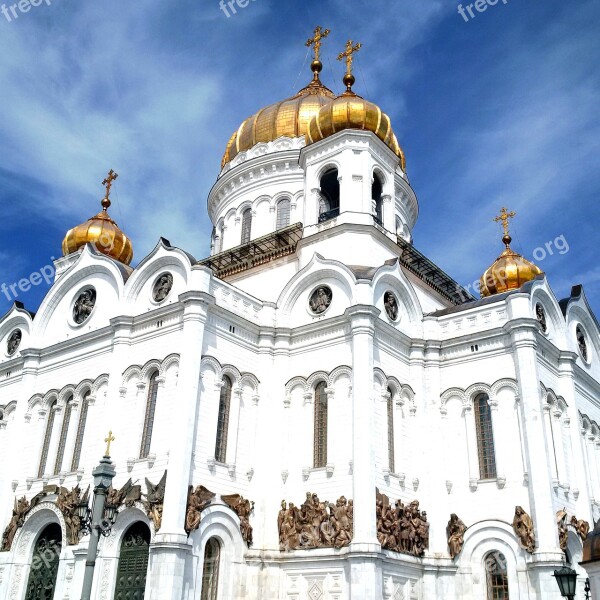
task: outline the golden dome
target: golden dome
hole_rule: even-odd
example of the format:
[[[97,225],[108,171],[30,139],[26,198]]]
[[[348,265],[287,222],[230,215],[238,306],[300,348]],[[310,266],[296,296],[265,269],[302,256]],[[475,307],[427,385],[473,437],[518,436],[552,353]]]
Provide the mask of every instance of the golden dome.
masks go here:
[[[494,220],[502,222],[505,232],[502,240],[506,247],[502,253],[496,260],[484,273],[480,279],[480,291],[482,298],[520,288],[525,283],[544,273],[537,266],[510,248],[511,238],[508,232],[508,219],[516,215],[513,213],[507,213],[504,207],[500,216]]]
[[[91,243],[102,253],[127,265],[131,263],[133,256],[133,249],[131,241],[123,232],[108,214],[107,210],[111,203],[109,197],[111,183],[118,176],[111,171],[108,178],[103,182],[107,187],[107,195],[101,202],[103,210],[83,223],[68,231],[62,243],[63,256],[76,252],[87,243]]]
[[[294,96],[264,108],[245,120],[231,137],[226,148],[221,164],[222,168],[239,153],[250,149],[258,143],[273,141],[283,136],[292,138],[305,135],[311,120],[323,106],[335,98],[335,94],[321,83],[319,73],[322,69],[322,63],[315,59],[311,65],[313,72],[313,79],[309,85],[302,89]]]

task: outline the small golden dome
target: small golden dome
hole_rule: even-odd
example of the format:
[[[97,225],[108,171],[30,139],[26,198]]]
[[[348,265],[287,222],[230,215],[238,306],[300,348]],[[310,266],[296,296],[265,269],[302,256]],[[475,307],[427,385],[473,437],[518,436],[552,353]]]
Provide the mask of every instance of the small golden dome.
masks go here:
[[[91,243],[102,253],[127,265],[131,263],[133,256],[133,249],[131,241],[123,232],[108,214],[107,210],[111,203],[109,197],[111,184],[117,176],[111,169],[108,178],[102,183],[107,186],[107,195],[101,202],[103,210],[83,223],[68,231],[62,243],[63,256],[76,252],[87,243]]]
[[[307,132],[310,121],[319,112],[320,108],[335,98],[335,94],[321,83],[319,76],[323,64],[318,60],[314,60],[311,65],[313,72],[313,79],[310,84],[303,88],[294,96],[264,108],[245,120],[231,137],[228,143],[220,166],[223,167],[239,153],[250,149],[258,143],[273,141],[283,136],[292,138],[304,136]]]
[[[326,104],[311,121],[307,135],[307,145],[325,139],[340,131],[347,129],[356,129],[370,131],[391,148],[400,159],[402,170],[406,169],[405,155],[399,145],[392,128],[389,116],[382,111],[377,105],[355,94],[353,90],[349,89],[334,100]]]
[[[506,247],[502,253],[480,278],[480,291],[482,298],[520,288],[523,284],[544,273],[541,269],[510,248],[512,239],[508,232],[508,219],[515,216],[515,212],[509,213],[502,207],[501,215],[494,220],[502,222],[505,231],[502,240]]]

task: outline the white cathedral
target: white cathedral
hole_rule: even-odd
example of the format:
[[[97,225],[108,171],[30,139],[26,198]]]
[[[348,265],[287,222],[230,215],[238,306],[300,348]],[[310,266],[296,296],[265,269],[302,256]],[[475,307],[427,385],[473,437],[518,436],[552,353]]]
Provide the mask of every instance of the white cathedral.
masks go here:
[[[107,213],[116,174],[108,174],[102,212],[66,233],[54,283],[34,315],[17,302],[0,320],[0,594],[2,600],[80,600],[90,542],[99,539],[92,580],[92,600],[171,600],[557,600],[561,598],[553,572],[564,564],[578,571],[578,598],[584,598],[583,542],[600,513],[600,330],[580,285],[559,302],[542,271],[511,249],[506,209],[497,218],[504,228],[502,254],[481,278],[482,299],[476,299],[412,245],[419,205],[407,175],[405,157],[384,111],[352,91],[352,42],[339,57],[346,60],[345,92],[337,97],[321,81],[320,45],[328,30],[316,29],[312,81],[293,97],[263,108],[243,122],[228,142],[220,172],[207,200],[213,226],[211,256],[200,261],[161,238],[152,252],[132,268],[133,245]],[[105,454],[116,469],[100,523],[88,519],[94,496],[93,470]]]

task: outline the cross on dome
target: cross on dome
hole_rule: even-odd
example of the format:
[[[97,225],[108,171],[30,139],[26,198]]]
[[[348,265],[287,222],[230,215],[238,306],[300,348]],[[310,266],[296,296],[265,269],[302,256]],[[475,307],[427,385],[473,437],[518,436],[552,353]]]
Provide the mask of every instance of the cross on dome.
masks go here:
[[[314,60],[319,62],[320,58],[320,51],[322,40],[329,36],[332,30],[328,29],[323,30],[321,26],[317,26],[314,31],[314,35],[313,38],[308,39],[306,43],[307,47],[314,47]]]

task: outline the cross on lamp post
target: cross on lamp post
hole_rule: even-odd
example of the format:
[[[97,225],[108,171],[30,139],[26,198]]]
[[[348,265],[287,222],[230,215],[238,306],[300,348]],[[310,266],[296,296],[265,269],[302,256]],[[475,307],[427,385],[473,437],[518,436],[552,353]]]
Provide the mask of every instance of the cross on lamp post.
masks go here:
[[[78,513],[81,523],[81,531],[84,535],[90,533],[90,538],[86,560],[81,600],[90,600],[98,545],[100,535],[108,536],[117,516],[117,506],[105,505],[107,490],[111,485],[116,472],[110,458],[110,444],[115,438],[110,430],[108,437],[104,440],[107,444],[106,452],[99,464],[92,472],[94,479],[94,496],[92,509],[88,508],[87,501],[78,506]]]

